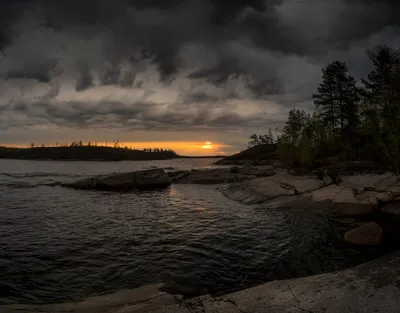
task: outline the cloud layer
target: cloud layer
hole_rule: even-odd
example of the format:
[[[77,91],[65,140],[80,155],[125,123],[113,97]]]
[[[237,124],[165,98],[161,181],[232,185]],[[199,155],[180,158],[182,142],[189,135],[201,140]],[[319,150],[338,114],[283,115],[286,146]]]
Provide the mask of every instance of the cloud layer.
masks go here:
[[[23,129],[32,132],[31,127],[50,127],[88,129],[122,129],[126,131],[212,131],[221,132],[235,130],[251,133],[251,128],[260,129],[278,125],[283,121],[288,110],[293,107],[312,108],[311,94],[315,91],[321,75],[320,69],[329,61],[340,59],[347,62],[353,75],[358,78],[366,74],[369,66],[364,50],[378,44],[399,45],[400,4],[394,1],[347,0],[261,0],[229,2],[217,0],[95,0],[58,2],[47,0],[1,1],[0,9],[0,126],[4,135]]]

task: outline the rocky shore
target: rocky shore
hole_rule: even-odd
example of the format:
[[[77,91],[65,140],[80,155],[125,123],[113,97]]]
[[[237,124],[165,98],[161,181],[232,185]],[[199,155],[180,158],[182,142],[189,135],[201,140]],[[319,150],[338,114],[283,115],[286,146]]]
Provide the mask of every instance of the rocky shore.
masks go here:
[[[274,210],[294,210],[306,212],[321,212],[330,214],[338,220],[348,224],[349,218],[357,222],[358,228],[350,231],[342,236],[344,240],[351,244],[376,246],[380,244],[385,233],[393,233],[400,234],[400,183],[395,175],[389,172],[374,169],[370,164],[362,168],[356,164],[350,164],[334,174],[328,170],[300,175],[293,170],[281,169],[279,165],[273,166],[269,165],[257,166],[248,165],[204,170],[178,171],[168,173],[172,184],[224,184],[219,189],[227,198],[246,204],[255,205],[259,208]]]
[[[294,170],[290,171],[273,165],[255,166],[247,165],[241,166],[185,171],[171,171],[167,172],[162,169],[153,169],[88,178],[76,182],[61,184],[62,186],[76,189],[123,190],[134,188],[162,188],[174,184],[218,184],[221,192],[230,199],[246,204],[255,205],[259,208],[278,210],[295,210],[309,212],[323,212],[334,215],[338,220],[350,217],[354,219],[369,217],[369,223],[361,221],[358,228],[354,229],[343,235],[343,239],[351,244],[368,245],[375,246],[380,244],[385,233],[400,233],[400,183],[395,174],[382,172],[374,173],[367,173],[361,172],[342,175],[338,171],[333,174],[326,170],[321,173],[317,172],[299,176]]]
[[[165,293],[160,284],[144,286],[133,290],[126,290],[103,296],[89,298],[82,302],[35,306],[14,305],[6,306],[0,306],[0,313],[34,312],[43,313],[157,313],[165,312],[172,313],[287,313],[374,313],[378,312],[387,313],[399,313],[400,303],[400,283],[400,253],[396,252],[353,268],[337,272],[288,280],[274,281],[216,298],[208,295],[185,300],[182,296]]]
[[[266,210],[297,210],[305,212],[321,212],[332,215],[338,222],[352,223],[356,226],[342,235],[342,239],[350,245],[367,246],[379,246],[387,235],[400,234],[400,183],[393,173],[378,172],[372,173],[357,172],[331,175],[326,171],[299,176],[293,171],[271,166],[247,166],[202,170],[164,172],[160,170],[140,171],[140,174],[121,174],[87,180],[70,184],[65,187],[80,188],[87,186],[91,188],[104,187],[104,182],[110,187],[167,186],[171,184],[219,184],[218,189],[228,198]],[[105,312],[113,313],[146,312],[231,312],[235,313],[266,312],[307,312],[311,313],[322,312],[340,313],[345,312],[399,312],[400,301],[397,295],[400,293],[400,252],[396,252],[353,268],[331,273],[295,279],[271,282],[220,297],[213,297],[209,295],[188,299],[162,291],[162,285],[145,286],[131,291],[122,291],[112,295],[91,298],[79,303],[48,305],[32,307],[16,306],[0,306],[0,312],[20,312],[25,310],[35,312]]]

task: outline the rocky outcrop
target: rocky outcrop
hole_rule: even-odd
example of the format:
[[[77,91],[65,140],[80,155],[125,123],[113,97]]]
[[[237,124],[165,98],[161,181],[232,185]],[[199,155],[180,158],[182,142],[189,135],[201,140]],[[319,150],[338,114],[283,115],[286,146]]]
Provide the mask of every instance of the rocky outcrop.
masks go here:
[[[230,172],[237,172],[238,174],[254,176],[260,177],[271,176],[275,175],[275,172],[272,166],[261,166],[255,167],[257,166],[245,165],[247,166],[240,167],[236,167],[230,168]]]
[[[380,225],[375,222],[371,222],[346,232],[344,236],[344,240],[350,244],[368,246],[377,246],[381,244],[382,240],[383,229]]]
[[[271,166],[258,167],[248,166],[243,167],[223,168],[206,169],[202,170],[180,171],[167,173],[171,178],[172,183],[181,184],[222,184],[227,183],[240,182],[246,180],[253,179],[259,176],[270,176],[275,174],[275,172]]]
[[[305,193],[324,186],[324,182],[315,178],[299,178],[298,176],[282,173],[284,174],[279,174],[269,177],[262,177],[239,183],[234,184],[223,190],[224,195],[234,200],[247,204],[258,204],[283,196],[287,196]]]
[[[78,189],[88,189],[111,190],[123,190],[135,188],[141,188],[164,187],[171,184],[171,179],[163,169],[151,169],[147,170],[144,170],[132,172],[100,176],[85,179],[75,182],[62,184],[62,186]]]
[[[184,172],[174,173],[176,172],[169,173],[172,183],[177,184],[219,184],[237,182],[241,181],[255,178],[257,176],[251,175],[245,175],[237,173],[232,173],[227,169],[209,169],[205,170],[193,170]]]
[[[89,298],[83,302],[36,306],[14,305],[0,306],[0,313],[33,312],[76,313],[80,312],[91,313],[157,313],[161,312],[180,313],[202,312],[207,313],[265,313],[302,313],[306,312],[343,313],[399,313],[400,301],[400,286],[399,282],[400,272],[400,251],[391,254],[347,270],[301,278],[269,282],[261,285],[218,297],[206,295],[190,299],[186,299],[178,295],[172,295],[162,291],[160,285],[145,286],[132,290],[121,291],[114,294]]]
[[[215,164],[222,165],[268,165],[275,161],[279,159],[277,152],[277,144],[264,144],[262,145],[258,145],[250,148],[234,155],[229,156],[222,159],[216,162]]]
[[[339,185],[335,185],[328,179],[320,180],[313,177],[301,177],[285,173],[281,173],[274,176],[259,178],[233,184],[223,190],[224,195],[234,200],[247,204],[262,204],[262,207],[269,208],[278,208],[281,203],[284,208],[292,206],[302,210],[306,209],[310,210],[335,212],[338,216],[355,216],[371,214],[377,212],[380,206],[393,200],[393,191],[400,192],[400,188],[392,186],[384,190],[375,191],[374,183],[378,183],[382,186],[383,182],[391,176],[386,176],[375,175],[355,177],[344,177]],[[369,188],[361,187],[364,181]]]

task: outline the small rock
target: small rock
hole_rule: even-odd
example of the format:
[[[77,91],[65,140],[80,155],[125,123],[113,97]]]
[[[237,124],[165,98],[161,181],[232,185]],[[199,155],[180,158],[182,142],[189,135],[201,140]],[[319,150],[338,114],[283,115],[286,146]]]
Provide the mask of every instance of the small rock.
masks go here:
[[[344,238],[345,241],[351,244],[357,245],[372,246],[378,246],[381,244],[383,231],[381,226],[374,222],[372,222],[351,230],[345,233]]]
[[[389,202],[393,200],[393,195],[391,193],[387,192],[375,192],[374,194],[377,200],[381,202],[385,203]]]
[[[388,204],[381,208],[380,212],[389,214],[393,215],[400,216],[400,204],[398,201],[394,201],[394,202]]]
[[[304,169],[300,168],[292,168],[291,170],[290,168],[289,174],[293,175],[294,176],[303,176],[305,173]]]
[[[240,174],[245,175],[256,175],[258,174],[260,170],[257,167],[249,165],[246,165],[239,169]]]
[[[281,162],[279,161],[275,161],[271,164],[275,169],[278,168],[282,168],[283,166]]]
[[[324,172],[324,176],[329,176],[334,184],[339,184],[341,181],[341,179],[339,171],[336,167],[335,165],[332,165],[327,168],[326,168]]]
[[[366,191],[375,191],[375,188],[372,186],[367,186],[369,187],[364,187],[363,190]]]
[[[324,176],[323,179],[325,186],[328,186],[332,184],[333,182],[330,176]]]
[[[394,197],[396,197],[400,196],[400,185],[396,185],[396,186],[389,187],[388,190],[388,191],[392,193]]]
[[[360,195],[364,193],[364,188],[353,188],[353,191],[355,195]]]

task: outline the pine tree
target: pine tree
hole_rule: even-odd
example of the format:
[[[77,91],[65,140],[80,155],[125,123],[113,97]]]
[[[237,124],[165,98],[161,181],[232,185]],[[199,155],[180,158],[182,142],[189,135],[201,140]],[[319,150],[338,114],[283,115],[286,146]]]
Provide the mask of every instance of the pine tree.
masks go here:
[[[254,134],[250,136],[251,141],[248,143],[248,147],[250,148],[255,146],[260,145],[260,143],[258,135],[254,133]]]
[[[282,138],[285,138],[285,140],[292,144],[293,147],[296,147],[300,141],[301,135],[307,122],[310,118],[308,114],[303,110],[295,109],[289,110],[288,118],[283,129]]]
[[[330,127],[331,133],[333,138],[340,137],[342,145],[344,148],[346,139],[345,132],[353,132],[357,129],[359,118],[358,110],[359,96],[359,90],[356,86],[356,82],[354,78],[348,74],[348,69],[345,63],[337,61],[334,61],[322,70],[322,81],[318,88],[318,93],[313,95],[314,103],[319,110],[322,118]]]
[[[279,138],[279,152],[282,158],[284,158],[286,164],[291,165],[298,166],[301,162],[299,158],[299,145],[301,141],[304,132],[310,120],[310,116],[303,110],[295,109],[289,110],[288,118],[282,130],[282,134]]]
[[[386,157],[393,165],[399,177],[400,175],[400,50],[394,50],[386,46],[377,46],[373,51],[368,51],[368,55],[372,62],[374,67],[367,77],[363,82],[365,89],[365,107],[366,125],[374,127],[367,132],[374,134],[376,144]]]

